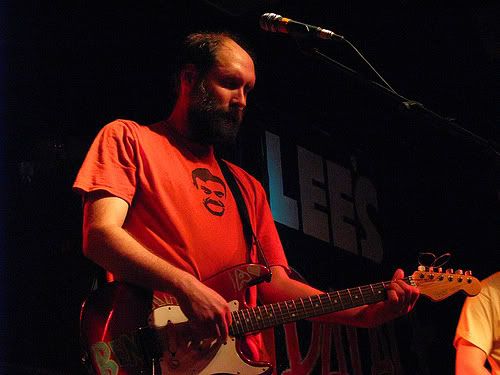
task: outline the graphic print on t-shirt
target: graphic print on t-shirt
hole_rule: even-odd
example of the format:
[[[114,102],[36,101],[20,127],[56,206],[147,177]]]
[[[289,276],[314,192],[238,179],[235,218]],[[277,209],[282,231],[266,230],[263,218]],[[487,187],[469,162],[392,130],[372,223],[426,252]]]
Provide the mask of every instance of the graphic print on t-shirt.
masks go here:
[[[192,171],[192,181],[196,188],[201,192],[203,205],[212,214],[218,216],[222,216],[225,211],[226,185],[222,179],[214,175],[206,168],[198,168]]]

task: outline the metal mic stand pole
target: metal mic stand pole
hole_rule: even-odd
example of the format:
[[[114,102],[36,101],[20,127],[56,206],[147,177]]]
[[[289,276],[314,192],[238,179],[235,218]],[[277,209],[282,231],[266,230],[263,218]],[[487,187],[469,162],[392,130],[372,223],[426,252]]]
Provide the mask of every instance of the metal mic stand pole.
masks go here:
[[[377,90],[385,96],[398,103],[399,107],[409,111],[414,111],[427,117],[434,120],[443,129],[451,135],[458,136],[464,140],[474,143],[482,148],[486,152],[494,155],[498,158],[500,154],[493,141],[487,140],[458,125],[457,123],[434,112],[428,109],[422,104],[416,101],[408,99],[391,90],[379,83],[365,78],[355,71],[321,52],[315,47],[309,47],[305,50],[296,38],[297,43],[300,51],[309,56],[316,57],[334,67],[341,72],[350,76],[363,85],[375,90]]]

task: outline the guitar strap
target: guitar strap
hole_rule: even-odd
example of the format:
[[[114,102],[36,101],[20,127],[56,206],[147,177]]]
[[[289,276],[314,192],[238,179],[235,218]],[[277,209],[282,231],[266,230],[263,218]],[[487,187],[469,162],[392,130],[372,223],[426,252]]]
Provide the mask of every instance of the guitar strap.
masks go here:
[[[226,181],[228,183],[229,189],[232,193],[237,205],[243,228],[245,238],[247,245],[247,261],[251,262],[250,252],[252,248],[253,244],[255,244],[259,261],[263,263],[270,271],[269,265],[265,256],[261,245],[255,233],[252,228],[247,207],[245,203],[239,186],[234,175],[230,170],[227,164],[224,160],[217,158],[220,167]],[[271,278],[271,271],[265,280],[269,282]]]

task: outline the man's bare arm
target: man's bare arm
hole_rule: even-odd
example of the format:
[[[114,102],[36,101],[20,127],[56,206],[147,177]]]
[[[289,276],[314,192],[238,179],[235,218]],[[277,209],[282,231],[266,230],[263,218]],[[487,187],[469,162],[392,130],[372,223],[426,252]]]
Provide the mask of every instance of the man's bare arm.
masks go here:
[[[227,337],[231,318],[228,302],[216,292],[203,284],[192,275],[174,266],[150,251],[137,241],[122,227],[128,212],[128,203],[122,199],[103,192],[87,194],[84,206],[83,235],[83,251],[87,257],[110,272],[120,281],[125,281],[151,289],[166,291],[174,295],[177,299],[182,310],[189,319],[207,328],[207,334],[213,336]]]
[[[485,352],[465,339],[461,338],[457,343],[456,348],[456,352],[455,375],[488,375],[491,373],[484,367],[487,357]]]

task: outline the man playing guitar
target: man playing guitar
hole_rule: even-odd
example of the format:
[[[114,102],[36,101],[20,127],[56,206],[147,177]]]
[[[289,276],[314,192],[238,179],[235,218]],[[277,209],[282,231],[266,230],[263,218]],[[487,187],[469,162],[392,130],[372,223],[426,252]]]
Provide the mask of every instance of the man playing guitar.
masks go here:
[[[212,337],[223,343],[229,339],[234,316],[227,300],[205,281],[224,271],[244,263],[260,263],[262,257],[254,239],[249,247],[235,197],[214,154],[214,146],[234,141],[243,117],[249,92],[253,89],[256,79],[253,60],[250,54],[234,36],[224,33],[199,33],[188,35],[179,54],[179,62],[176,74],[176,102],[167,120],[150,125],[140,125],[130,120],[116,120],[104,127],[94,141],[74,183],[74,189],[82,194],[84,200],[83,247],[85,255],[110,273],[114,279],[175,297],[178,305],[198,336],[194,341],[201,342]],[[227,164],[237,183],[246,206],[251,227],[272,273],[271,281],[249,287],[244,302],[251,307],[257,306],[257,298],[264,304],[321,294],[321,291],[289,277],[289,267],[274,224],[264,189],[252,176],[232,163]],[[314,318],[321,321],[367,327],[381,324],[411,311],[419,295],[418,289],[403,281],[403,271],[398,269],[394,274],[392,282],[385,286],[386,298],[380,302],[363,305]],[[259,334],[246,336],[240,350],[250,360],[261,360],[262,344]],[[238,277],[245,278],[245,273],[238,269]]]

